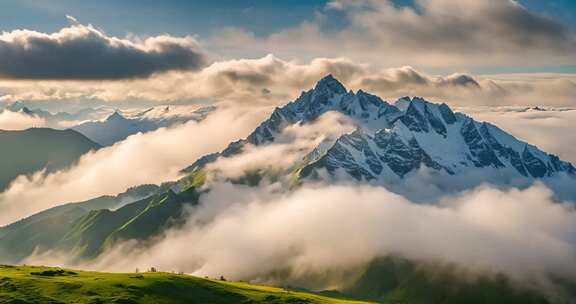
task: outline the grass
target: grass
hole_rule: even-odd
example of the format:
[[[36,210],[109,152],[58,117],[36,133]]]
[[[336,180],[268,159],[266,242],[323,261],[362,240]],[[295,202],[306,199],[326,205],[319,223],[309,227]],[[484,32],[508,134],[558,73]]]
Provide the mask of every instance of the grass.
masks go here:
[[[6,266],[0,266],[0,303],[22,304],[27,303],[88,303],[92,304],[107,303],[127,304],[134,303],[199,303],[206,304],[215,303],[230,304],[234,303],[321,304],[359,304],[364,302],[333,298],[297,291],[287,291],[283,289],[274,287],[244,283],[205,279],[192,276],[158,272],[134,273],[110,273],[90,272],[38,266]]]

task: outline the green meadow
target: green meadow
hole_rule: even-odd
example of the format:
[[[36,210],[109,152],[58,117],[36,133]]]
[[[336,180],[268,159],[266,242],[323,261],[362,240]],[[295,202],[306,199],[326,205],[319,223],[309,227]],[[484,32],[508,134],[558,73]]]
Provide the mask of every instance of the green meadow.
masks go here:
[[[29,303],[88,303],[93,304],[116,303],[120,304],[143,303],[157,304],[186,303],[219,304],[246,303],[337,304],[360,304],[365,302],[334,298],[298,291],[288,291],[281,288],[237,282],[207,279],[187,275],[158,272],[130,273],[108,273],[81,271],[49,267],[31,266],[5,266],[0,266],[0,303],[22,304]]]

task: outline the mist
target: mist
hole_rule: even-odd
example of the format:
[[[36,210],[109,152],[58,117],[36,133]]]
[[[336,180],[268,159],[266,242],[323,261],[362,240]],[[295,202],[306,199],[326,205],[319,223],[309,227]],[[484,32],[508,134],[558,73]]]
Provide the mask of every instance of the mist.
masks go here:
[[[353,132],[356,128],[353,122],[343,114],[336,112],[327,112],[312,123],[290,125],[283,129],[281,133],[275,135],[274,143],[258,146],[247,144],[243,149],[242,153],[219,159],[207,165],[205,169],[210,180],[216,180],[237,179],[250,172],[265,171],[269,173],[276,172],[283,172],[298,164],[317,147],[325,147],[331,145],[342,135]],[[286,181],[285,176],[278,176]]]
[[[201,276],[217,277],[222,275],[229,279],[278,284],[290,284],[319,289],[344,287],[375,258],[386,256],[396,256],[419,262],[455,265],[464,272],[489,276],[502,272],[518,282],[526,282],[538,286],[547,286],[549,274],[565,278],[576,279],[576,216],[572,203],[555,201],[551,190],[541,184],[522,190],[500,190],[485,185],[457,195],[446,196],[437,205],[416,203],[382,188],[348,184],[307,186],[290,193],[283,192],[277,183],[262,184],[258,189],[229,183],[220,183],[213,186],[211,191],[201,197],[200,205],[190,210],[187,223],[183,228],[169,231],[157,240],[154,245],[144,250],[141,244],[128,242],[114,246],[96,260],[80,264],[70,264],[64,255],[59,257],[55,252],[29,258],[24,262],[73,266],[88,269],[119,272],[155,267],[163,271],[181,271]]]
[[[247,112],[237,108],[225,108],[212,114],[202,122],[191,122],[171,128],[164,128],[144,134],[138,133],[117,144],[83,155],[77,164],[69,169],[49,174],[41,171],[29,176],[18,176],[0,196],[0,225],[6,224],[45,209],[66,203],[87,200],[98,196],[119,194],[132,186],[144,184],[156,184],[177,179],[181,174],[181,170],[203,155],[221,150],[230,142],[246,136],[266,114],[265,110],[260,111],[256,110]]]
[[[34,127],[42,127],[46,124],[45,120],[39,117],[25,114],[23,113],[6,110],[0,110],[0,130],[8,130],[12,131],[17,130],[23,130]]]
[[[435,174],[423,168],[401,180],[388,182],[386,188],[355,182],[348,177],[336,173],[335,179],[310,181],[296,188],[289,186],[289,176],[261,180],[257,188],[228,182],[254,170],[285,172],[322,142],[331,142],[340,135],[353,131],[353,125],[339,114],[329,113],[312,124],[296,125],[286,128],[273,144],[260,147],[247,146],[243,153],[219,160],[207,166],[209,185],[205,185],[198,205],[186,210],[186,225],[166,231],[145,244],[132,241],[115,244],[94,260],[77,262],[68,253],[46,252],[30,256],[24,263],[56,265],[103,271],[126,272],[154,267],[163,271],[180,271],[196,275],[275,284],[287,284],[316,289],[346,288],[376,258],[391,256],[438,265],[455,265],[458,270],[476,276],[489,276],[504,273],[517,282],[545,289],[551,285],[550,275],[576,280],[576,215],[571,181],[559,177],[538,182],[520,179],[517,174],[496,173],[487,168],[456,177]],[[211,128],[238,117],[219,114],[199,124],[192,123],[181,129],[162,130],[154,144],[166,148],[161,140],[171,140],[166,132],[180,132],[206,135],[205,144],[211,143],[214,151],[223,143],[210,132]],[[187,162],[199,155],[197,150],[187,150]],[[154,172],[154,178],[166,180]],[[133,137],[115,147],[127,144]],[[165,171],[173,177],[178,173]]]

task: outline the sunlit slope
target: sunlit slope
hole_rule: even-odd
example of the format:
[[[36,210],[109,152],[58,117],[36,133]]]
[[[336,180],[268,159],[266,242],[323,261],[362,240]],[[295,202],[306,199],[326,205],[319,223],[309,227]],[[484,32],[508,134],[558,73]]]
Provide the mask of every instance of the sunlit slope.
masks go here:
[[[87,272],[44,267],[24,266],[0,266],[0,303],[166,303],[200,303],[204,304],[217,303],[227,304],[246,303],[323,303],[327,304],[334,303],[349,304],[362,302],[332,298],[301,292],[291,291],[287,292],[284,289],[236,282],[228,282],[204,279],[186,275],[179,275],[167,273],[107,273]]]

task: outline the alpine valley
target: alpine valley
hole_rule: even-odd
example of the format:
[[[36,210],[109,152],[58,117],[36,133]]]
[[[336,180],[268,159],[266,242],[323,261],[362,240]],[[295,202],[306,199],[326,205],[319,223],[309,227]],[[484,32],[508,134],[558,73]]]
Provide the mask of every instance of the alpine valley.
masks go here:
[[[214,195],[220,188],[214,185],[228,183],[249,189],[276,185],[278,191],[289,193],[311,185],[359,184],[380,187],[413,201],[430,204],[438,203],[444,195],[461,193],[488,184],[501,189],[523,189],[535,184],[544,184],[553,189],[558,200],[575,199],[574,192],[566,189],[576,181],[576,169],[572,164],[519,139],[490,123],[476,121],[465,114],[453,111],[448,105],[430,102],[418,97],[403,97],[391,104],[365,91],[350,92],[333,76],[329,75],[318,81],[314,88],[301,94],[296,100],[278,108],[250,134],[244,139],[230,143],[226,149],[200,158],[182,171],[182,178],[159,185],[144,185],[132,188],[116,196],[103,196],[86,201],[62,204],[0,228],[0,262],[13,264],[26,262],[30,256],[65,255],[66,265],[83,265],[97,260],[118,244],[137,243],[132,250],[144,250],[170,231],[178,231],[197,210],[205,195]],[[388,303],[487,303],[561,303],[576,296],[575,282],[558,279],[562,297],[551,297],[527,287],[517,287],[513,281],[501,273],[472,280],[462,280],[445,265],[439,267],[392,254],[367,262],[367,267],[349,284],[329,293]],[[103,122],[81,124],[74,129],[102,145],[109,145],[125,137],[129,131],[123,131],[106,138],[95,138],[91,130],[129,124],[128,119],[115,112]],[[269,161],[269,151],[275,151],[282,156],[282,161]],[[205,112],[195,112],[195,120],[204,117]],[[274,277],[291,270],[277,269]],[[435,269],[433,278],[427,275],[431,268]],[[240,164],[230,169],[232,162]],[[311,288],[303,282],[301,288]]]

